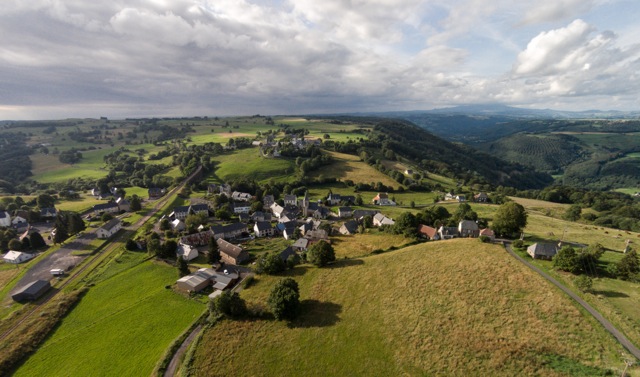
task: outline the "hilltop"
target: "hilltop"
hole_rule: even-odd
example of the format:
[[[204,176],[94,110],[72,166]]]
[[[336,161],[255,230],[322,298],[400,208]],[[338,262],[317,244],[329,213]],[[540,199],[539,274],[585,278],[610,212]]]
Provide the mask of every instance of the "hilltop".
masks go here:
[[[430,375],[444,373],[458,375],[562,375],[566,373],[587,375],[602,374],[610,365],[617,365],[620,348],[593,319],[585,316],[565,297],[538,276],[507,256],[500,246],[482,244],[475,240],[459,240],[422,244],[383,254],[352,260],[339,261],[332,268],[320,269],[299,266],[292,273],[301,286],[302,315],[290,324],[264,319],[221,322],[206,331],[196,350],[190,375],[226,375],[242,369],[257,375],[351,375]],[[253,307],[262,305],[277,277],[259,276],[255,284],[241,293]]]

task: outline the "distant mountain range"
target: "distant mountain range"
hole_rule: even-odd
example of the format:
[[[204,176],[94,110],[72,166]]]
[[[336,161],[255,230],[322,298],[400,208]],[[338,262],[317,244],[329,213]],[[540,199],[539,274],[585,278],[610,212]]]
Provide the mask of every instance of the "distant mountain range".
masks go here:
[[[475,105],[465,105],[429,110],[401,111],[378,112],[364,113],[354,113],[353,115],[370,115],[385,117],[412,118],[417,115],[422,114],[457,115],[492,116],[511,117],[520,119],[533,118],[538,119],[542,118],[563,119],[627,119],[640,117],[640,111],[595,110],[577,111],[568,111],[548,109],[533,109],[521,108],[498,104],[477,104]]]

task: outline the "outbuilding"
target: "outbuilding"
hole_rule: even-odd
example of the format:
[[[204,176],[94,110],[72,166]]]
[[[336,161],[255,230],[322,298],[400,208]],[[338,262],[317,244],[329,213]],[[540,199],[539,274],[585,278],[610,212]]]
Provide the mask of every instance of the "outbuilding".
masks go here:
[[[51,286],[49,282],[44,280],[36,280],[26,285],[11,295],[13,300],[19,302],[34,301],[44,295],[47,291],[51,289]]]
[[[3,260],[8,263],[15,264],[17,264],[22,263],[34,258],[37,255],[18,251],[11,250],[3,256]]]

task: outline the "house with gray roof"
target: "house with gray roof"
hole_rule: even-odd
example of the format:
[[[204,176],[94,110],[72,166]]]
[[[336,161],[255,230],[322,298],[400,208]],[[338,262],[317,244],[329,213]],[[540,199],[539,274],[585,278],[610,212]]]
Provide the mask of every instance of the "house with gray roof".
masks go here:
[[[551,260],[557,254],[558,250],[558,246],[554,243],[535,243],[527,248],[527,253],[534,259],[542,259]]]

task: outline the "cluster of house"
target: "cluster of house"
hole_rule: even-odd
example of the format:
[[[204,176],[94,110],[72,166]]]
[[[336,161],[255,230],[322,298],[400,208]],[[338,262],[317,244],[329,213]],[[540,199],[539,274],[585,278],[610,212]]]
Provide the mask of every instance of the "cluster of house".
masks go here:
[[[281,147],[281,141],[276,141],[273,137],[269,137],[262,141],[253,141],[251,145],[260,147],[260,151],[262,155],[266,155],[268,149],[273,157],[280,157],[281,155],[279,148]],[[309,145],[321,145],[322,141],[319,139],[308,139],[296,137],[292,137],[290,141],[291,145],[300,150],[305,149]]]
[[[446,193],[444,197],[445,201],[452,201],[465,202],[468,200],[467,199],[466,195],[459,194],[459,195],[449,192],[450,193]],[[488,195],[484,192],[481,192],[473,196],[473,201],[479,203],[488,203],[490,200]]]
[[[12,227],[18,230],[25,229],[29,227],[29,218],[34,215],[30,216],[28,211],[22,210],[17,210],[13,216],[7,211],[0,211],[0,227],[5,227],[7,228]],[[46,221],[53,220],[57,215],[57,210],[52,207],[50,208],[44,208],[40,209],[40,221]]]
[[[420,225],[417,232],[423,237],[430,240],[445,240],[455,238],[476,238],[482,236],[488,237],[491,241],[495,241],[495,233],[490,228],[480,229],[476,222],[469,220],[463,220],[459,222],[458,227],[449,227],[443,226],[436,228],[425,225]]]

